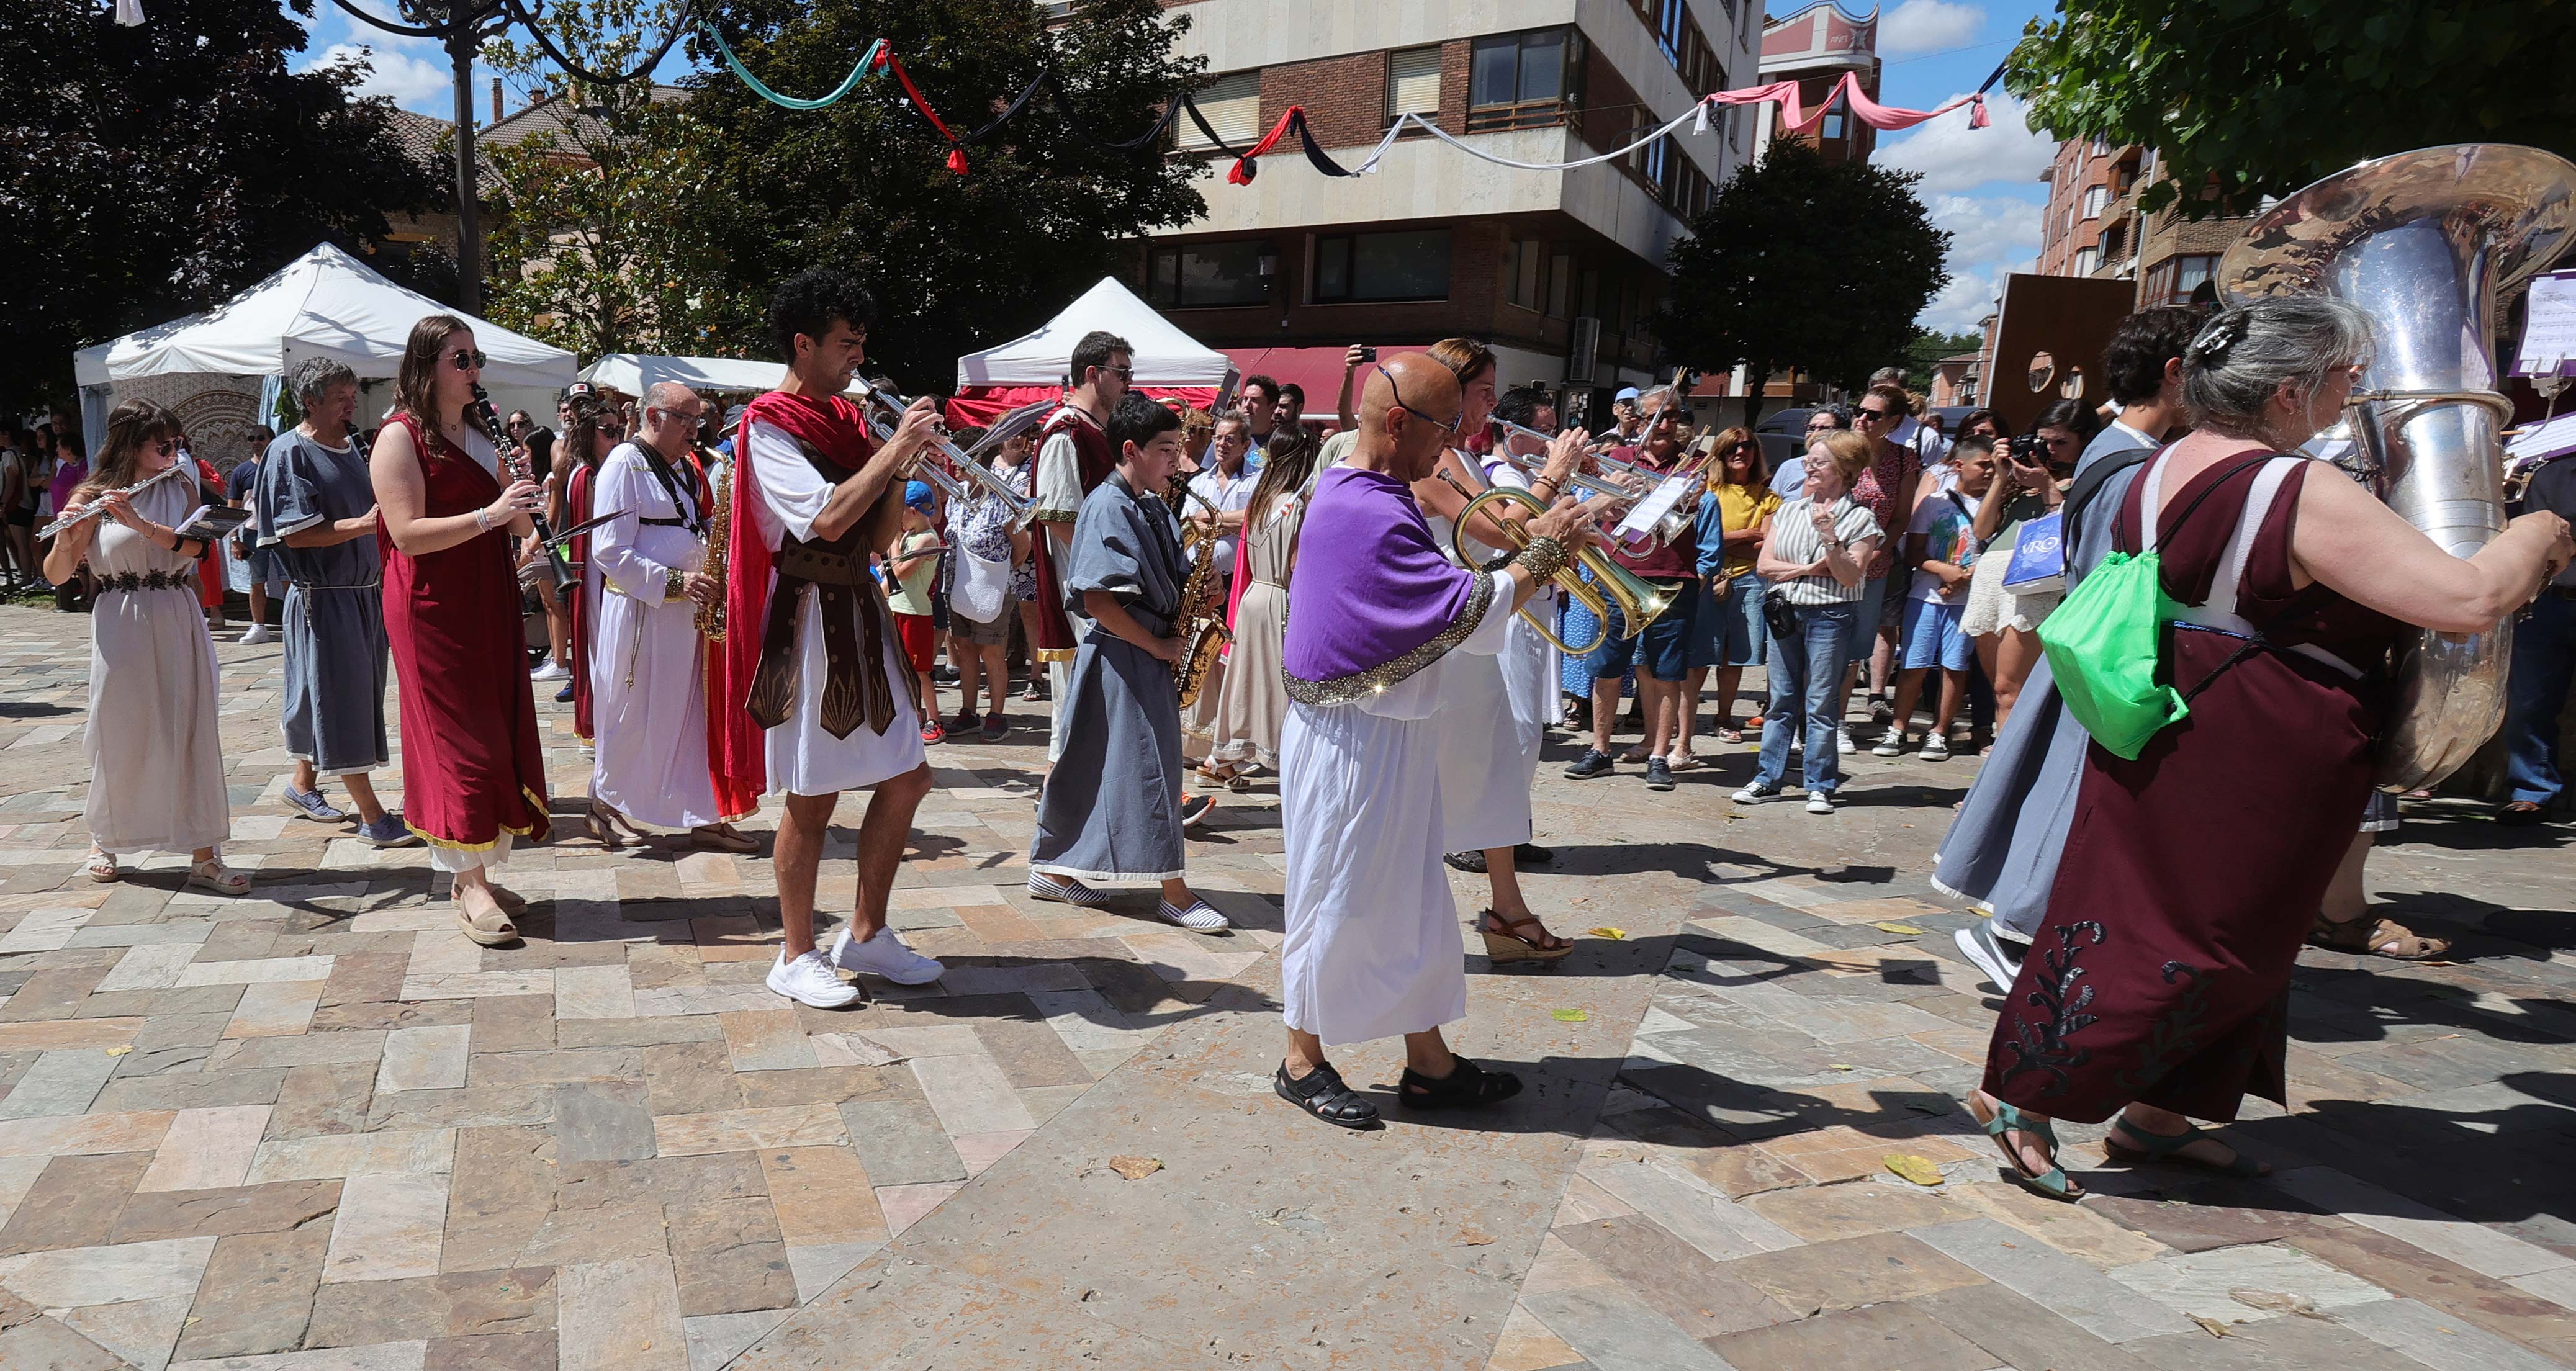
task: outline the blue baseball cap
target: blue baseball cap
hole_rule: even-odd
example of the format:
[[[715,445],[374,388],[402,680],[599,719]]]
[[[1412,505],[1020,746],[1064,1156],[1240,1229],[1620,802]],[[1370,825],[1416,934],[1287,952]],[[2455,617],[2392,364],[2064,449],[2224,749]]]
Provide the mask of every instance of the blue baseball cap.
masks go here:
[[[915,480],[908,483],[905,494],[905,504],[928,515],[934,508],[933,488],[926,482]]]
[[[1641,391],[1636,387],[1630,386],[1619,389],[1614,396],[1614,401],[1625,401],[1638,399]]]

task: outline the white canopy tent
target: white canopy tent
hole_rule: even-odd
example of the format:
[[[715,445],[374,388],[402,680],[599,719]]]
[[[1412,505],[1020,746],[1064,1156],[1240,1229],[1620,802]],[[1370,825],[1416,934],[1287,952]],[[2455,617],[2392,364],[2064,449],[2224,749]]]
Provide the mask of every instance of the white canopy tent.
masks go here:
[[[1115,279],[1106,276],[1039,329],[1007,343],[959,358],[958,387],[1062,386],[1065,382],[1073,349],[1082,336],[1096,329],[1118,334],[1134,345],[1132,384],[1142,387],[1220,387],[1232,365],[1226,354],[1203,345],[1164,318]]]
[[[108,390],[120,382],[175,375],[275,378],[305,360],[320,357],[341,361],[355,372],[363,384],[361,423],[380,416],[390,399],[389,387],[363,385],[393,379],[412,325],[424,315],[459,312],[390,281],[348,253],[324,243],[211,310],[170,321],[75,353],[76,376],[84,398],[84,435],[94,452],[103,435]],[[576,379],[577,358],[571,353],[468,315],[477,346],[488,358],[482,377],[497,406],[552,410],[552,392]]]
[[[702,394],[712,392],[764,392],[778,387],[786,376],[784,363],[721,358],[619,354],[608,354],[582,368],[578,379],[639,398],[647,386],[664,381],[677,381]],[[863,388],[855,377],[847,394],[859,394]]]

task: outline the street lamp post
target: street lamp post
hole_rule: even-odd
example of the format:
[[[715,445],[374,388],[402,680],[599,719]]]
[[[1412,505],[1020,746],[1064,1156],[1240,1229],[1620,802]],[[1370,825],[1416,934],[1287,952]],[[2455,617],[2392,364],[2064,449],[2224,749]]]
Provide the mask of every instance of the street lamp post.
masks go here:
[[[458,219],[458,286],[460,305],[470,314],[479,314],[482,308],[483,260],[478,218],[471,70],[479,39],[480,25],[474,21],[475,0],[452,0],[451,15],[453,26],[448,36],[454,96],[455,190]]]

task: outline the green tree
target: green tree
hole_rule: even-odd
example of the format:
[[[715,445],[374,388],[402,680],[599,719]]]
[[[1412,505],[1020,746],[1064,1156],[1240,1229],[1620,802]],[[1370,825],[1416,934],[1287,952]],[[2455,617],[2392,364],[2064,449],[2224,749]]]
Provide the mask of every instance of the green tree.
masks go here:
[[[705,353],[721,313],[706,304],[722,261],[707,231],[713,217],[682,210],[682,205],[714,196],[706,124],[678,92],[643,81],[607,86],[569,78],[531,42],[505,37],[486,45],[485,56],[531,100],[549,102],[561,131],[477,146],[492,191],[487,312],[497,321],[589,357],[616,352]],[[569,0],[547,6],[542,21],[556,46],[592,72],[624,72],[658,41],[676,8],[664,0]]]
[[[298,15],[312,16],[314,0],[151,0],[145,25],[120,28],[94,0],[8,0],[0,9],[0,69],[16,77],[0,107],[0,263],[0,402],[17,406],[70,395],[72,350],[218,301],[325,240],[359,251],[388,232],[387,212],[430,208],[441,194],[432,174],[409,159],[390,127],[390,102],[352,96],[361,73],[343,66],[290,74],[286,59],[308,46]]]
[[[2056,18],[2031,22],[2006,64],[2006,86],[2029,103],[2029,121],[2062,138],[2096,137],[2158,149],[2158,180],[2141,201],[2150,212],[2176,202],[2193,217],[2242,211],[2260,194],[2281,194],[2367,158],[2454,142],[2511,142],[2576,155],[2576,83],[2566,80],[2563,57],[2576,42],[2576,0],[2077,0],[2063,0]]]
[[[696,84],[689,110],[710,133],[713,176],[725,193],[686,202],[721,252],[722,338],[757,356],[770,355],[762,317],[775,283],[814,263],[849,268],[875,290],[882,316],[870,339],[870,371],[883,366],[910,392],[951,385],[958,354],[1032,328],[1095,280],[1118,269],[1122,246],[1151,229],[1190,222],[1205,208],[1190,179],[1205,159],[1103,149],[1089,142],[1043,97],[988,140],[968,146],[969,175],[946,169],[947,147],[887,74],[864,79],[852,94],[822,111],[793,111],[768,103],[721,69]],[[812,98],[836,88],[872,39],[885,38],[934,107],[961,135],[985,123],[1048,67],[1062,74],[1079,128],[1112,140],[1139,136],[1158,118],[1163,102],[1204,65],[1173,50],[1186,15],[1168,17],[1156,0],[1087,0],[1074,23],[1049,31],[1039,7],[968,0],[890,0],[861,7],[788,0],[733,0],[719,21],[747,67],[775,91]],[[721,59],[700,35],[694,53],[701,65],[720,68]]]
[[[1905,352],[1906,384],[1910,390],[1921,393],[1929,389],[1935,366],[1941,358],[1979,351],[1983,341],[1982,334],[1970,332],[1952,333],[1920,328]]]
[[[1763,159],[1742,169],[1724,185],[1669,253],[1670,288],[1650,327],[1671,360],[1708,372],[1744,364],[1755,381],[1746,423],[1758,418],[1762,403],[1760,380],[1787,366],[1801,367],[1829,383],[1858,387],[1874,370],[1904,356],[1918,332],[1913,320],[1947,280],[1948,234],[1933,227],[1911,188],[1920,175],[1866,164],[1827,162],[1802,142],[1777,140]]]

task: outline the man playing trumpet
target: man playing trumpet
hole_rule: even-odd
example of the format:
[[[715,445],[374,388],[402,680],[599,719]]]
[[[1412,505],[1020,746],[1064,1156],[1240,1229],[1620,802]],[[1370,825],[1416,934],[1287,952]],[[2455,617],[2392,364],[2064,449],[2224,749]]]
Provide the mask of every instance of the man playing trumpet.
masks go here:
[[[704,642],[696,623],[700,608],[715,603],[722,587],[703,571],[711,494],[689,451],[703,405],[688,386],[660,381],[647,389],[638,437],[613,449],[594,477],[593,507],[617,512],[591,533],[585,600],[598,606],[588,664],[596,744],[591,788],[596,822],[689,829],[694,846],[730,852],[752,852],[755,843],[723,821],[710,774],[706,741]]]

